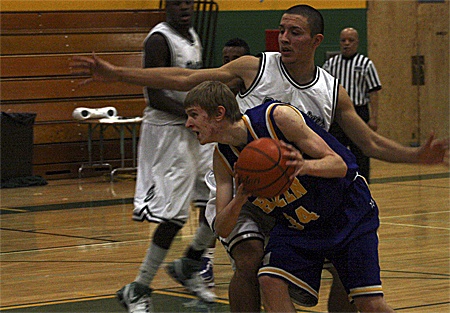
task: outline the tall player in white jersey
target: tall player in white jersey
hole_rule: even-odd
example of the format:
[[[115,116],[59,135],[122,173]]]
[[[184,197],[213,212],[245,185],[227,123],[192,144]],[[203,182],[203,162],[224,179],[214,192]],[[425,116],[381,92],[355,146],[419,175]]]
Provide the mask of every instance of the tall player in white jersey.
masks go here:
[[[240,78],[246,88],[250,89],[261,80],[260,69],[261,59],[253,56],[243,56],[219,68],[194,70],[175,68],[138,69],[115,66],[95,56],[92,57],[74,57],[72,64],[74,71],[83,75],[92,75],[85,83],[93,80],[107,82],[121,81],[156,88],[169,88],[187,91],[205,80],[217,80],[227,83]],[[318,11],[308,5],[298,5],[289,9],[283,14],[279,27],[280,31],[279,38],[280,53],[279,57],[283,66],[279,68],[287,80],[286,86],[307,86],[321,75],[314,63],[314,53],[323,40],[323,18]],[[386,138],[372,131],[356,113],[350,98],[341,85],[337,90],[328,90],[327,93],[336,92],[337,101],[334,113],[334,120],[341,126],[344,131],[368,156],[390,162],[397,162],[431,164],[448,163],[449,139],[435,139],[433,133],[422,147],[407,147]],[[235,262],[236,270],[230,283],[229,294],[231,312],[260,312],[260,300],[257,273],[264,250],[262,239],[247,238],[232,248],[230,252]],[[256,96],[254,106],[258,105],[267,97],[272,97],[271,93]],[[325,99],[317,98],[316,105],[321,106]],[[333,118],[332,111],[329,111],[329,116],[323,115],[324,120]],[[290,98],[277,99],[278,101],[291,102]],[[290,94],[279,90],[285,97]]]
[[[200,146],[194,135],[184,127],[186,116],[182,105],[187,93],[173,90],[144,88],[144,93],[147,104],[141,129],[138,152],[138,169],[134,202],[133,219],[137,221],[145,221],[158,223],[148,250],[135,280],[118,291],[117,296],[122,305],[130,312],[140,313],[152,312],[151,290],[149,287],[158,269],[164,260],[175,236],[187,221],[192,200],[202,200],[204,207],[209,195],[209,190],[204,181],[204,177],[212,162],[212,145]],[[196,69],[202,67],[202,49],[199,37],[191,26],[191,19],[193,12],[193,1],[166,1],[166,22],[159,23],[150,31],[144,42],[144,51],[143,64],[145,68],[165,66]],[[205,288],[194,291],[206,301],[214,301],[215,294]],[[189,282],[196,286],[200,284]]]

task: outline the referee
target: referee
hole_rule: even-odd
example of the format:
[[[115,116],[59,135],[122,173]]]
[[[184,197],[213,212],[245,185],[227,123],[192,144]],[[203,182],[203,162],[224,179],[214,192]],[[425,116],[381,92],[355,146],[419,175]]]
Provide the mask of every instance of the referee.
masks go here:
[[[377,123],[378,107],[378,92],[382,87],[375,67],[372,61],[367,57],[357,52],[359,41],[358,33],[356,29],[352,28],[344,28],[340,34],[340,47],[341,53],[329,59],[324,63],[323,68],[339,80],[342,85],[347,91],[354,105],[357,113],[368,125],[372,129],[376,131],[378,127]],[[337,123],[333,123],[329,131],[341,142],[353,152],[357,159],[357,163],[360,168],[360,173],[370,182],[370,161],[369,157],[365,156],[362,152],[344,133]]]

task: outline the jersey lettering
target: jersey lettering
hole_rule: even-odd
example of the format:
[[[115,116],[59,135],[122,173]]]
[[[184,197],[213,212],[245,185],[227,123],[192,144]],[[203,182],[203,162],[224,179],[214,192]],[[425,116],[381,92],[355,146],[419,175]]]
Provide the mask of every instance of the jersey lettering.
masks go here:
[[[313,220],[317,220],[320,216],[317,214],[316,213],[307,211],[303,206],[300,206],[300,207],[296,209],[296,214],[300,222],[304,224],[308,223]]]
[[[284,217],[288,220],[291,225],[290,228],[295,228],[299,230],[303,230],[304,229],[304,225],[302,224],[306,224],[314,220],[316,220],[320,217],[317,213],[307,211],[304,207],[301,206],[295,210],[296,214],[300,222],[297,222],[297,220],[291,216],[285,213],[283,213]]]
[[[304,187],[297,178],[295,178],[289,189],[281,195],[273,198],[256,198],[252,203],[258,207],[266,213],[270,213],[276,208],[282,208],[287,205],[295,201],[300,198],[307,193],[306,189]]]

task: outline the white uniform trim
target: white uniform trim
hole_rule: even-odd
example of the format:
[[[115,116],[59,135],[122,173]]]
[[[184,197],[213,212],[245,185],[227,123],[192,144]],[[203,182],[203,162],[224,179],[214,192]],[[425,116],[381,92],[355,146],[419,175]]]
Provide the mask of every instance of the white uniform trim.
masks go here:
[[[281,54],[277,52],[267,52],[262,54],[260,67],[256,78],[248,90],[244,94],[239,93],[237,98],[242,114],[247,110],[267,101],[272,100],[289,103],[307,114],[321,126],[328,131],[333,120],[338,99],[338,92],[339,84],[336,78],[317,66],[314,79],[308,84],[299,84],[294,81],[281,61]]]

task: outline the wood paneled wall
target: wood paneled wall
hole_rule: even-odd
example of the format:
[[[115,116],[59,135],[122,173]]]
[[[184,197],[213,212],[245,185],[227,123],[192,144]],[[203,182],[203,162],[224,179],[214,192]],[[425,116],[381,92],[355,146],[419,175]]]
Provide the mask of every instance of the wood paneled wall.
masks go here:
[[[48,179],[75,177],[81,164],[87,161],[87,127],[72,119],[72,111],[78,107],[99,108],[107,106],[115,106],[120,116],[141,116],[145,105],[141,87],[120,84],[107,84],[95,83],[79,86],[83,78],[72,75],[69,64],[73,55],[96,53],[116,64],[141,67],[143,41],[149,30],[156,24],[165,19],[165,12],[160,10],[130,11],[116,11],[31,12],[2,12],[1,25],[1,93],[2,111],[10,113],[24,112],[37,114],[34,127],[33,168],[34,175],[40,175]],[[105,134],[105,159],[114,166],[119,164],[120,153],[119,144],[119,134],[112,129]],[[131,139],[126,140],[127,159],[131,159]],[[98,146],[94,142],[94,152],[98,151]]]
[[[373,60],[378,71],[383,87],[380,93],[379,122],[379,133],[405,144],[423,144],[431,131],[436,131],[439,137],[449,136],[449,30],[449,0],[441,2],[422,2],[415,0],[393,1],[372,1],[368,2],[367,18],[368,40],[368,56]],[[422,68],[423,72],[424,83],[420,85],[413,84],[413,69],[412,56],[423,56],[425,61]]]

